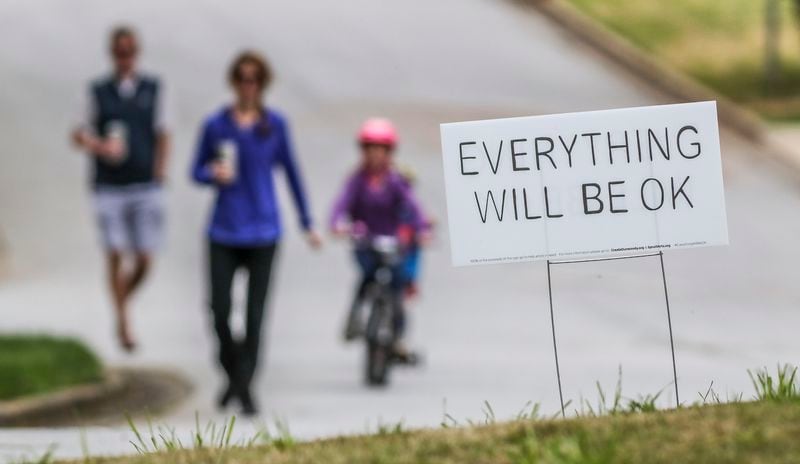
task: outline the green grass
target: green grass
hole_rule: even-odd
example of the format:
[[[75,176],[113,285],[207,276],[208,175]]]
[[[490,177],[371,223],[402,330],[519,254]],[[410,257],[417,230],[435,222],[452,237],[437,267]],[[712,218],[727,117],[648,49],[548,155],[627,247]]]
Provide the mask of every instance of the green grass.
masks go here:
[[[285,446],[285,441],[259,440],[242,447],[224,443],[224,433],[218,432],[222,446],[144,454],[124,458],[90,459],[95,464],[170,464],[222,462],[232,464],[272,463],[277,464],[300,463],[433,463],[452,464],[475,463],[573,463],[752,463],[800,463],[800,402],[782,403],[770,401],[760,402],[699,406],[664,412],[635,413],[565,420],[517,420],[512,422],[431,430],[405,431],[402,427],[388,428],[376,435],[331,439]]]
[[[717,91],[771,119],[800,119],[800,29],[791,0],[780,0],[781,13],[780,44],[781,69],[777,80],[767,85],[764,72],[765,12],[765,0],[567,0],[582,11],[665,63],[691,76]]]
[[[779,365],[774,376],[765,368],[748,372],[756,392],[756,397],[761,400],[765,400],[781,402],[793,402],[800,401],[800,387],[797,382],[797,368],[789,365]]]
[[[187,450],[173,430],[148,424],[147,431],[141,431],[131,422],[136,439],[133,444],[139,455],[119,458],[88,458],[74,463],[117,464],[185,464],[194,463],[265,464],[426,463],[459,464],[465,463],[518,464],[750,463],[771,464],[800,462],[800,393],[796,368],[784,364],[772,372],[764,368],[749,372],[754,388],[754,402],[742,402],[739,394],[731,403],[723,404],[711,385],[694,405],[666,411],[655,410],[658,394],[629,399],[622,396],[620,381],[610,396],[599,386],[596,406],[583,401],[576,419],[541,418],[539,405],[527,405],[512,421],[498,423],[490,403],[483,404],[483,421],[464,421],[469,426],[460,426],[457,420],[445,413],[441,428],[409,431],[400,424],[380,424],[376,434],[296,443],[284,423],[278,422],[272,430],[266,427],[250,439],[233,443],[231,438],[235,420],[231,419],[219,427],[211,423],[202,428],[199,420],[187,443],[197,449]],[[48,464],[46,456],[37,463]]]
[[[65,387],[97,381],[101,379],[102,369],[100,362],[84,345],[74,339],[43,336],[13,335],[0,335],[0,401],[24,396],[51,392]]]

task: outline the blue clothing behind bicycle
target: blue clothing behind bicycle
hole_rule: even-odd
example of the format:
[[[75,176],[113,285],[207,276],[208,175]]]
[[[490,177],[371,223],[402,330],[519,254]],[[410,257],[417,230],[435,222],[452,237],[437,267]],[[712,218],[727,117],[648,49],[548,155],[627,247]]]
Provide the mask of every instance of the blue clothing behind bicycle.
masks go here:
[[[220,143],[233,141],[237,147],[236,166],[236,177],[232,184],[219,187],[208,233],[212,242],[233,246],[249,246],[276,242],[280,237],[282,230],[277,201],[272,170],[277,165],[285,170],[292,195],[298,209],[302,228],[307,231],[312,224],[298,166],[295,160],[286,120],[274,110],[263,109],[264,119],[249,127],[239,127],[233,119],[230,109],[224,108],[208,118],[203,128],[192,169],[192,176],[195,181],[205,184],[214,184],[209,163],[217,159]]]

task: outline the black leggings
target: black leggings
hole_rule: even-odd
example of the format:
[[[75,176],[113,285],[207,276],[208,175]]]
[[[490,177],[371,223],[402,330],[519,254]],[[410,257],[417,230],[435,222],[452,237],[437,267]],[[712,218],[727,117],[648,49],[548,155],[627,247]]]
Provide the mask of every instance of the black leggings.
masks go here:
[[[273,260],[277,247],[277,243],[262,246],[244,247],[234,247],[211,242],[209,252],[210,278],[210,304],[213,315],[214,327],[219,340],[219,360],[228,377],[231,386],[242,389],[248,389],[257,367],[261,329]],[[238,268],[244,268],[248,274],[246,313],[246,333],[243,341],[234,341],[229,322],[232,304],[231,290],[234,274]]]

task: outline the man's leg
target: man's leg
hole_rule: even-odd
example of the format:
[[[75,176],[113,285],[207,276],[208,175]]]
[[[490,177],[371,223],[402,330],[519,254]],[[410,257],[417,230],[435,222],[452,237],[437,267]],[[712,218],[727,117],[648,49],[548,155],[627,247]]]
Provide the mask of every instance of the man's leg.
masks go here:
[[[123,268],[123,263],[122,254],[117,251],[107,251],[107,271],[109,284],[116,316],[117,334],[121,345],[124,349],[129,351],[135,348],[135,343],[130,333],[126,292],[125,287],[125,278]]]
[[[124,297],[126,300],[134,293],[145,279],[149,272],[152,260],[149,252],[140,252],[135,253],[133,269],[125,275],[123,283]]]
[[[126,207],[124,193],[108,188],[96,190],[94,197],[94,202],[103,245],[106,250],[107,277],[116,319],[116,333],[121,346],[128,351],[136,347],[129,330],[126,284],[126,279],[124,269],[124,256],[123,251],[129,247],[130,243],[125,211]]]
[[[258,361],[260,343],[265,307],[277,244],[273,244],[268,246],[249,249],[245,262],[248,274],[247,317],[245,338],[242,353],[242,382],[243,392],[242,401],[245,414],[253,414],[257,412],[249,390],[250,384],[254,376]]]
[[[95,192],[95,205],[104,245],[107,251],[108,279],[117,321],[117,333],[120,344],[128,352],[135,348],[135,342],[131,334],[129,318],[129,298],[144,280],[150,268],[151,254],[159,245],[163,220],[161,208],[160,192],[156,190],[133,191],[105,188]],[[126,271],[126,250],[135,249],[131,271]]]
[[[145,279],[151,267],[153,254],[160,248],[163,237],[164,221],[163,201],[161,188],[157,186],[147,186],[140,190],[130,192],[127,199],[128,205],[126,217],[132,244],[135,250],[134,265],[125,282],[126,298],[134,293]]]
[[[136,343],[132,335],[128,314],[129,300],[134,292],[144,280],[150,268],[150,257],[147,253],[141,252],[135,253],[133,259],[133,269],[125,270],[123,255],[118,252],[110,252],[109,263],[114,298],[118,316],[118,334],[122,347],[129,352],[135,349]]]

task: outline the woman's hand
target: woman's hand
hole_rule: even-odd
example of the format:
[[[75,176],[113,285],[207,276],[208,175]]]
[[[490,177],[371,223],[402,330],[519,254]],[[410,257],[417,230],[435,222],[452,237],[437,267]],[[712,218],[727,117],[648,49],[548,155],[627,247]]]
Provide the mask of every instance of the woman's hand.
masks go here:
[[[317,249],[321,248],[322,244],[322,239],[320,235],[317,231],[313,229],[309,229],[305,234],[306,241],[312,249]]]
[[[234,179],[234,172],[232,167],[230,163],[218,160],[211,163],[211,175],[213,179],[217,184],[222,185],[228,185],[232,183]]]

